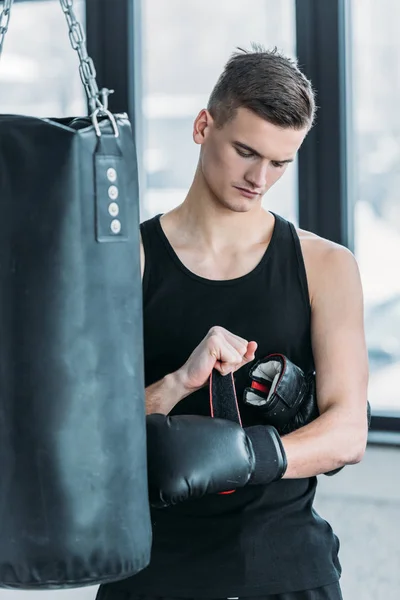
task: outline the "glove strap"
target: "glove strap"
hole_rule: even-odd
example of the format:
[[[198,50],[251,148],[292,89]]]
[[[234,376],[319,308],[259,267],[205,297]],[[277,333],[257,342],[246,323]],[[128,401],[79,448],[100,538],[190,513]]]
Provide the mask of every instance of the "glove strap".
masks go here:
[[[235,422],[242,426],[241,418],[237,400],[235,385],[232,372],[224,376],[214,368],[211,374],[209,383],[210,401],[210,407],[211,417],[225,419]],[[233,494],[235,490],[220,492],[220,495]]]
[[[237,398],[233,374],[231,373],[224,376],[218,371],[214,369],[210,377],[209,387],[210,395],[210,409],[212,417],[224,419],[236,422],[242,427],[242,423]]]

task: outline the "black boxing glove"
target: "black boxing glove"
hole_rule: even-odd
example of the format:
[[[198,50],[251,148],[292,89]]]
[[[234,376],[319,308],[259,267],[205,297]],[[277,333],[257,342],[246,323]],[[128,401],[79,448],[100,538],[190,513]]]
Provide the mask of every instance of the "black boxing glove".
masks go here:
[[[279,479],[284,475],[287,467],[286,455],[280,438],[275,428],[267,425],[258,425],[244,429],[237,423],[223,419],[192,415],[170,416],[154,414],[146,416],[148,477],[150,505],[158,508],[176,504],[191,498],[199,498],[207,494],[223,492],[253,484],[267,484]]]
[[[315,385],[315,376],[312,372],[307,377],[302,370],[284,356],[279,354],[272,354],[254,364],[250,370],[251,387],[244,388],[244,404],[257,407],[265,422],[275,427],[281,435],[285,435],[309,423],[319,416],[319,412],[316,398]]]
[[[286,435],[315,420],[319,415],[316,393],[315,374],[311,373],[306,376],[302,370],[284,356],[279,354],[272,354],[254,364],[250,371],[251,387],[247,387],[244,392],[244,402],[248,405],[257,407],[262,415],[264,422],[274,426],[280,435]],[[368,402],[367,407],[367,419],[369,428],[371,416],[370,406]],[[324,474],[330,476],[339,472],[344,467],[340,467]]]

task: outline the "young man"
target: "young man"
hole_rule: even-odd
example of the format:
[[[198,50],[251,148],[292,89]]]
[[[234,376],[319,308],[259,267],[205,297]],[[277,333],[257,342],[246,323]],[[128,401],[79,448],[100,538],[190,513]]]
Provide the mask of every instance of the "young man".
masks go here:
[[[262,196],[283,175],[313,124],[315,105],[311,85],[293,61],[274,51],[267,52],[257,47],[251,52],[240,51],[231,58],[212,92],[208,106],[195,119],[193,137],[201,152],[193,183],[183,203],[169,213],[151,219],[141,225],[144,308],[144,330],[147,413],[209,415],[207,382],[214,367],[224,374],[233,371],[244,426],[258,424],[257,413],[241,401],[252,361],[272,353],[282,353],[308,373],[315,368],[319,417],[311,423],[281,438],[288,464],[283,477],[267,485],[248,485],[229,495],[213,494],[152,511],[153,543],[151,565],[134,577],[100,588],[100,600],[147,598],[239,598],[260,597],[270,600],[337,600],[342,598],[338,581],[342,570],[338,558],[339,542],[328,523],[312,509],[318,474],[361,461],[367,440],[366,406],[368,371],[363,322],[363,297],[358,268],[353,255],[347,249],[299,228],[261,207]]]

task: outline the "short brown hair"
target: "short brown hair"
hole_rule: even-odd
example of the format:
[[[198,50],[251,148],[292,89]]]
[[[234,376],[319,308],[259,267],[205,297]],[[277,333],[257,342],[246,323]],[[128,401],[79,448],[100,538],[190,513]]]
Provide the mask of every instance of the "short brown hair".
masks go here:
[[[316,108],[314,94],[311,83],[299,69],[296,61],[282,54],[275,48],[271,50],[265,50],[262,46],[253,44],[251,52],[238,48],[227,63],[212,92],[207,107],[218,127],[222,127],[225,123],[234,118],[236,111],[240,106],[246,108],[275,125],[285,128],[292,128],[297,130],[312,126],[314,120]]]

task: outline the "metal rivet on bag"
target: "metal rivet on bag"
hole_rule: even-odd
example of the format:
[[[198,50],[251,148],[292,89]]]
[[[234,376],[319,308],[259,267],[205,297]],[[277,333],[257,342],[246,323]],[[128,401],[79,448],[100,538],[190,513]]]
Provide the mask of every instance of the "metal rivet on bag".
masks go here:
[[[118,188],[115,186],[110,186],[108,192],[110,199],[114,200],[118,198],[118,193],[119,195]]]
[[[111,229],[114,234],[118,234],[121,230],[121,223],[118,219],[114,219],[111,223],[111,226],[110,224]]]
[[[107,177],[110,182],[115,182],[117,178],[117,173],[115,169],[113,168],[109,168],[107,171]]]
[[[117,203],[113,202],[109,204],[108,211],[111,216],[116,217],[119,213],[119,207]]]

